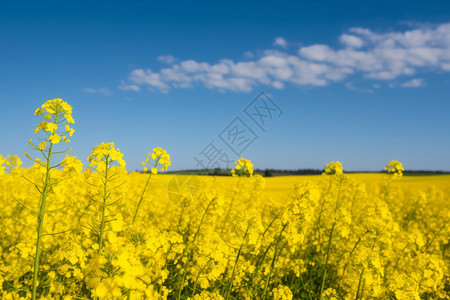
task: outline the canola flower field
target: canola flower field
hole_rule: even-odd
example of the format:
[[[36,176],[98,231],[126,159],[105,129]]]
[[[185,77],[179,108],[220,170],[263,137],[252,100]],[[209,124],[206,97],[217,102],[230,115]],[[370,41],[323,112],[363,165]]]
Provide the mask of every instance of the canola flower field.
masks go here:
[[[74,133],[71,106],[59,98],[46,102],[34,112],[38,120],[34,138],[29,140],[30,152],[25,154],[34,164],[28,168],[21,168],[22,160],[16,155],[0,156],[0,299],[296,299],[450,299],[450,223],[450,175],[404,177],[402,163],[395,161],[388,162],[385,174],[345,174],[340,162],[326,163],[323,176],[301,176],[266,178],[254,174],[251,161],[242,158],[237,161],[230,177],[182,176],[160,174],[170,166],[170,155],[160,147],[143,156],[144,173],[127,173],[122,153],[111,143],[103,143],[95,147],[85,163],[70,155],[70,138]]]

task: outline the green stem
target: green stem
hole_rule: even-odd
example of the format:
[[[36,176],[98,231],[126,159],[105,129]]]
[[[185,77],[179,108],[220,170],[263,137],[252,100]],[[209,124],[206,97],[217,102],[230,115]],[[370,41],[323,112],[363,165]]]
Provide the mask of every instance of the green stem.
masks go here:
[[[439,229],[437,232],[436,231],[432,238],[427,244],[424,251],[422,252],[425,253],[426,253],[431,245],[435,239],[446,226],[448,222],[449,221],[443,222],[443,224]]]
[[[206,208],[203,214],[200,222],[193,239],[188,245],[183,252],[180,259],[181,261],[187,251],[189,251],[191,246],[196,240],[200,231],[201,227],[208,212],[208,211],[212,204],[216,199],[217,198],[213,198],[209,203]],[[179,289],[178,294],[178,298],[176,299],[180,299],[181,295],[181,293],[184,287],[184,283],[186,275],[188,263],[185,268],[185,272],[181,280],[180,288]]]
[[[199,233],[202,225],[203,225],[204,220],[212,204],[216,199],[217,198],[213,198],[208,204],[203,214],[200,222],[193,239],[191,243],[192,244],[193,244],[198,236]]]
[[[361,240],[369,231],[367,231],[362,235],[361,235],[353,247],[350,253],[346,263],[345,264],[343,269],[342,274],[340,278],[341,278],[338,289],[338,295],[340,292],[341,286],[341,282],[343,281],[346,270],[350,262],[350,258],[351,258],[353,254]]]
[[[358,300],[359,296],[359,293],[361,288],[361,284],[365,268],[364,270],[364,266],[360,274],[358,285],[356,296],[355,300]]]
[[[318,231],[317,232],[318,237],[318,241],[319,245],[321,241],[320,227],[320,223],[323,212],[323,209],[326,202],[326,196],[328,195],[332,185],[332,176],[330,176],[329,184],[327,190],[326,194],[323,197],[323,201],[322,201],[319,213],[319,215],[315,223],[314,228],[314,232]]]
[[[47,195],[49,187],[50,176],[50,172],[51,166],[50,168],[51,159],[53,144],[50,144],[47,161],[47,166],[46,175],[41,198],[40,205],[40,211],[38,217],[37,236],[36,249],[34,263],[34,269],[32,287],[32,300],[36,300],[36,292],[38,280],[39,265],[39,261],[42,250],[41,248],[43,232],[44,216],[45,216]]]
[[[324,288],[326,278],[327,274],[328,265],[330,248],[331,248],[331,244],[334,230],[336,223],[337,222],[333,223],[328,241],[327,249],[324,266],[324,270],[323,272],[321,284],[320,288],[319,299],[322,299],[322,295]]]
[[[335,215],[335,219],[331,229],[331,231],[329,236],[327,248],[325,260],[324,267],[320,289],[319,295],[319,299],[323,299],[322,298],[327,272],[328,266],[329,256],[334,230],[335,227],[337,222],[337,218],[336,215],[339,207],[339,203],[341,190],[342,182],[343,178],[340,178],[339,181],[338,195],[337,196],[335,209],[334,213]]]
[[[243,246],[245,242],[246,237],[248,233],[249,228],[247,226],[247,229],[244,235],[243,240],[238,251],[235,262],[233,268],[231,277],[228,284],[227,291],[226,295],[225,300],[228,300],[230,296],[231,291],[236,269],[238,262]]]
[[[232,198],[227,212],[224,221],[222,225],[221,232],[222,234],[223,232],[229,217],[230,211],[231,211],[234,200],[240,185],[241,178],[240,176],[237,185],[236,190],[235,190]]]
[[[108,155],[105,162],[106,166],[105,176],[104,187],[103,199],[102,212],[101,223],[100,227],[99,240],[99,252],[101,251],[103,244],[104,233],[105,225],[105,218],[106,202],[108,197],[107,194],[107,183],[108,179],[109,159],[109,155]]]
[[[145,192],[149,183],[149,182],[152,174],[151,172],[147,180],[142,193],[136,209],[132,222],[132,224],[134,224],[142,201],[144,197]]]
[[[180,283],[180,287],[177,294],[177,300],[180,300],[181,298],[181,294],[183,289],[186,276],[187,272],[187,268],[185,268],[183,276],[181,279]]]
[[[282,236],[283,232],[288,224],[288,221],[283,227],[277,239],[275,246],[273,258],[271,264],[269,273],[266,279],[263,296],[262,299],[264,300],[266,296],[267,290],[270,280],[274,267],[276,260],[278,252],[278,246]]]
[[[361,272],[358,284],[358,287],[355,300],[358,300],[359,298],[363,299],[362,298],[364,292],[365,284],[365,280],[363,280],[364,270],[365,272],[365,267],[363,267]],[[373,253],[374,248],[376,244],[378,237],[378,235],[376,235],[370,251],[370,254],[367,259],[369,260]],[[359,295],[359,293],[361,290],[361,295]],[[361,282],[362,284],[362,289],[361,286]]]
[[[211,259],[204,265],[206,266],[203,266],[196,277],[196,279],[193,287],[193,291],[191,296],[192,300],[194,298],[196,289],[200,276],[204,270],[208,265],[209,263],[212,259]]]

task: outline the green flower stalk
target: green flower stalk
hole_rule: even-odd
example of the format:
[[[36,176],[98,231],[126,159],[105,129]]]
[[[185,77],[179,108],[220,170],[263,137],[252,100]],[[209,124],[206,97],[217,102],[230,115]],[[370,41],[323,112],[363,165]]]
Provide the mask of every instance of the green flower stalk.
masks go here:
[[[321,281],[319,293],[319,299],[323,299],[323,293],[328,270],[328,264],[330,256],[330,251],[335,228],[337,221],[337,215],[339,208],[341,192],[342,183],[345,177],[344,177],[342,164],[339,162],[335,162],[333,161],[326,165],[325,164],[325,169],[324,173],[335,177],[339,184],[338,187],[338,192],[334,212],[334,221],[332,225],[328,239],[325,257],[323,267],[323,272],[321,276]]]
[[[135,213],[133,217],[132,224],[134,224],[141,204],[143,199],[150,180],[152,175],[156,175],[158,171],[158,167],[160,167],[160,171],[165,171],[171,165],[170,156],[164,149],[158,147],[153,149],[153,152],[149,152],[145,160],[142,164],[144,167],[144,172],[147,172],[146,164],[152,159],[154,162],[153,166],[152,166],[150,174],[147,180],[137,205]]]
[[[226,215],[222,224],[221,233],[223,233],[225,229],[226,224],[227,224],[234,201],[240,185],[241,179],[241,177],[252,177],[253,173],[253,165],[250,160],[244,159],[245,158],[241,158],[234,163],[235,167],[235,168],[231,170],[231,173],[233,177],[237,177],[239,178],[228,208]]]
[[[262,298],[263,300],[266,298],[268,286],[269,286],[270,279],[272,275],[275,264],[277,257],[279,248],[278,247],[282,237],[284,231],[288,224],[288,222],[286,222],[283,226],[279,234],[275,244],[274,254],[271,262],[270,269],[265,282],[264,290]]]
[[[98,175],[92,180],[99,179],[100,184],[86,182],[91,185],[98,188],[99,192],[93,197],[93,201],[99,206],[100,224],[91,224],[90,227],[96,233],[98,245],[98,252],[102,250],[104,243],[104,235],[106,231],[106,223],[113,221],[114,215],[107,215],[107,207],[117,204],[119,200],[115,201],[111,201],[110,197],[111,197],[112,190],[117,188],[124,183],[121,182],[111,187],[111,183],[120,179],[120,171],[124,169],[113,170],[113,163],[117,162],[120,167],[125,167],[125,162],[123,159],[123,154],[121,154],[120,149],[115,149],[114,143],[103,143],[93,148],[93,153],[87,158],[90,163],[90,168]],[[91,172],[87,172],[87,180],[90,176]],[[98,201],[95,197],[101,198]],[[97,218],[93,217],[92,219],[96,220]]]
[[[30,139],[29,146],[34,150],[40,151],[44,159],[43,163],[40,158],[34,159],[30,157],[28,153],[24,153],[29,159],[40,165],[43,169],[44,178],[42,186],[29,180],[37,189],[41,195],[39,205],[39,211],[30,210],[36,215],[38,220],[36,228],[37,235],[36,246],[36,250],[34,260],[34,265],[32,287],[32,300],[36,299],[39,280],[39,272],[40,258],[42,251],[42,239],[44,235],[44,222],[47,204],[47,197],[52,186],[58,182],[51,182],[51,177],[52,169],[62,166],[64,162],[58,164],[53,166],[51,164],[53,154],[66,153],[70,151],[70,147],[63,151],[54,151],[54,146],[61,141],[69,143],[70,141],[66,136],[72,136],[74,130],[70,128],[69,123],[74,123],[72,116],[72,107],[61,99],[53,99],[44,103],[41,108],[36,109],[35,115],[43,117],[44,121],[40,122],[35,130],[36,135],[41,132],[41,136],[37,138],[40,142],[38,146],[34,144]]]

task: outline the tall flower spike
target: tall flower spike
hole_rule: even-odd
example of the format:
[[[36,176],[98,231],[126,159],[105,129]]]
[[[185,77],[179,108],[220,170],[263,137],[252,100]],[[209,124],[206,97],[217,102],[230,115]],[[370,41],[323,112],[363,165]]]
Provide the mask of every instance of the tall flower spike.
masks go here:
[[[90,167],[101,177],[102,185],[103,185],[99,194],[100,198],[96,203],[98,204],[100,217],[99,224],[94,224],[92,228],[95,228],[95,234],[98,235],[98,251],[101,252],[104,245],[106,228],[107,224],[110,220],[111,216],[106,208],[114,204],[107,202],[111,201],[110,197],[112,190],[122,185],[118,183],[115,187],[111,187],[111,182],[119,180],[119,171],[113,171],[115,167],[112,164],[117,163],[121,166],[117,169],[125,170],[123,168],[126,164],[122,157],[124,156],[120,151],[120,149],[116,149],[114,143],[103,143],[93,148],[92,154],[87,158],[90,163]],[[90,173],[85,172],[86,176]]]
[[[143,199],[151,177],[151,175],[156,175],[158,172],[158,167],[161,171],[165,171],[171,165],[170,156],[165,150],[159,147],[157,147],[152,150],[154,151],[148,153],[145,159],[142,163],[142,166],[144,166],[144,172],[147,172],[148,168],[146,166],[147,163],[149,163],[150,159],[153,160],[153,165],[151,165],[151,173],[148,177],[137,206],[133,219],[133,224],[135,221],[141,204]]]
[[[44,120],[39,122],[37,128],[33,131],[37,134],[41,134],[37,138],[39,142],[37,146],[29,139],[29,147],[40,152],[46,160],[41,162],[40,158],[33,159],[26,153],[27,158],[39,164],[41,168],[41,171],[44,176],[43,185],[38,189],[40,193],[39,211],[34,213],[38,216],[36,250],[34,260],[34,264],[32,288],[32,299],[37,299],[37,288],[39,280],[39,273],[40,257],[42,250],[42,242],[44,222],[44,218],[46,214],[47,196],[50,188],[51,176],[53,168],[64,165],[64,161],[54,166],[51,165],[52,155],[54,151],[53,147],[61,141],[61,139],[65,140],[68,134],[72,135],[74,131],[67,125],[74,122],[72,115],[72,107],[66,102],[59,98],[46,101],[40,108],[35,109],[35,116],[40,117]],[[63,152],[68,153],[71,149],[69,148]],[[16,160],[16,163],[20,162]]]

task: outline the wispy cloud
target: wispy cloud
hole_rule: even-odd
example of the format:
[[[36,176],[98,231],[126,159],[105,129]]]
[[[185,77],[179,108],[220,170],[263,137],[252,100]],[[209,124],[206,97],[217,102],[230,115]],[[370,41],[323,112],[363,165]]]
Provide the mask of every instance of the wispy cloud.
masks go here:
[[[244,57],[246,58],[250,58],[248,59],[254,58],[254,54],[250,51],[246,51],[245,53],[244,51]]]
[[[424,84],[424,79],[418,78],[416,78],[402,84],[401,83],[401,87],[414,88],[418,87],[422,87],[426,84]]]
[[[348,47],[357,48],[359,48],[363,46],[364,44],[364,40],[361,38],[357,36],[348,34],[342,34],[339,39],[342,44]]]
[[[286,48],[288,45],[287,41],[283,38],[281,37],[277,37],[276,39],[275,37],[274,44],[276,46],[280,46],[278,47]]]
[[[172,64],[177,61],[176,60],[172,55],[161,55],[157,57],[158,60],[169,64]]]
[[[134,84],[128,84],[124,81],[122,79],[120,86],[119,84],[118,89],[125,91],[140,91],[140,87],[138,85]]]
[[[102,87],[100,88],[84,88],[83,90],[84,92],[89,93],[96,94],[94,93],[102,94],[106,96],[111,96],[112,94],[112,92],[108,89],[110,88]]]
[[[354,83],[355,82],[348,82],[344,85],[350,90],[352,90],[364,93],[373,93],[374,91],[373,89],[369,88],[365,88],[356,86]],[[375,88],[377,88],[377,86],[372,86]]]
[[[167,92],[172,88],[189,88],[199,85],[222,91],[250,92],[254,87],[262,85],[282,89],[288,84],[300,86],[325,86],[331,83],[340,81],[351,82],[353,78],[369,80],[373,84],[384,81],[390,84],[400,77],[415,75],[419,72],[433,72],[450,71],[450,22],[433,27],[428,26],[400,32],[377,33],[367,28],[352,28],[338,38],[343,46],[337,49],[323,43],[300,47],[296,53],[289,53],[285,50],[269,49],[254,57],[248,56],[246,61],[234,61],[230,59],[223,59],[214,64],[193,60],[176,61],[164,56],[159,58],[170,65],[157,71],[141,68],[132,70],[123,86],[134,86],[128,90],[137,90],[137,87],[146,86],[151,90]],[[420,86],[424,83],[417,78],[400,86]],[[288,43],[280,37],[275,40],[275,45],[283,48]],[[355,86],[351,83],[346,86],[351,89]]]

